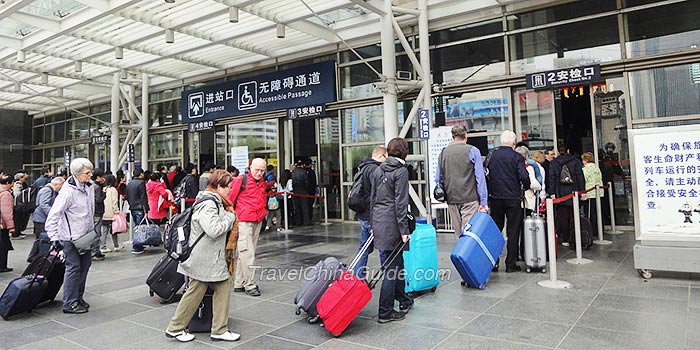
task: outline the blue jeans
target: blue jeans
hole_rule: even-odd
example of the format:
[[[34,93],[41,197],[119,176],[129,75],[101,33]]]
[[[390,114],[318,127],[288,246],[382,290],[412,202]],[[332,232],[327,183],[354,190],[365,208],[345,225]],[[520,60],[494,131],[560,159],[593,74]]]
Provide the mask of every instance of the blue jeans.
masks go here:
[[[83,298],[87,276],[91,263],[91,253],[86,253],[80,256],[77,250],[71,241],[61,241],[63,247],[63,251],[65,255],[65,274],[63,288],[63,307],[67,308],[75,302]]]
[[[140,209],[134,209],[136,210],[131,210],[131,218],[133,221],[133,226],[135,226],[140,225],[143,219],[145,214],[144,210]],[[144,250],[143,246],[139,245],[136,245],[132,243],[132,251],[142,251]]]
[[[354,268],[354,272],[357,277],[361,279],[366,279],[366,275],[367,269],[366,267],[368,259],[368,255],[374,250],[373,243],[372,243],[365,252],[360,258]],[[358,219],[360,223],[361,227],[361,239],[358,251],[359,252],[369,238],[371,233],[371,225],[369,221]]]
[[[402,304],[412,304],[412,299],[405,293],[405,276],[403,255],[400,251],[392,263],[387,266],[384,275],[380,291],[379,304],[379,317],[384,318],[389,316],[394,310],[395,300]],[[383,266],[393,251],[389,250],[380,250],[380,260]]]

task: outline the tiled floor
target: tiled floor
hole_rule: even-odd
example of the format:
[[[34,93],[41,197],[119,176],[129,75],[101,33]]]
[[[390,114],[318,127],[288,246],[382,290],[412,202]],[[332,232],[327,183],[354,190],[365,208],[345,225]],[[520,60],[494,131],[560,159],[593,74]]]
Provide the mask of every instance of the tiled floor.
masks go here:
[[[316,226],[295,231],[289,234],[267,233],[261,236],[258,257],[263,295],[257,299],[238,293],[231,294],[230,329],[242,334],[241,340],[234,343],[211,342],[207,334],[198,334],[196,342],[180,344],[165,337],[163,331],[175,309],[175,305],[160,305],[157,298],[149,297],[144,280],[162,251],[151,250],[140,256],[131,256],[128,252],[110,253],[105,261],[93,263],[89,276],[86,298],[93,306],[86,315],[64,315],[58,302],[15,317],[9,321],[0,321],[0,349],[229,349],[528,349],[700,349],[700,275],[657,272],[652,280],[644,281],[635,272],[632,255],[633,233],[607,237],[615,242],[609,246],[597,246],[583,255],[595,261],[588,265],[573,265],[566,262],[574,253],[563,247],[558,265],[560,278],[574,284],[569,290],[553,290],[540,287],[536,283],[549,275],[500,272],[492,275],[485,291],[460,287],[458,276],[451,266],[449,254],[455,239],[452,234],[439,234],[440,265],[451,277],[442,282],[436,293],[422,296],[404,321],[381,325],[376,322],[377,295],[340,337],[334,337],[318,325],[309,325],[304,317],[295,315],[293,301],[299,283],[294,275],[302,267],[309,266],[329,254],[349,263],[356,249],[359,226],[335,224],[327,227]],[[15,273],[0,274],[1,289],[25,267],[24,259],[32,242],[28,239],[13,242],[16,250],[9,255]],[[369,260],[376,266],[378,258],[375,252]]]

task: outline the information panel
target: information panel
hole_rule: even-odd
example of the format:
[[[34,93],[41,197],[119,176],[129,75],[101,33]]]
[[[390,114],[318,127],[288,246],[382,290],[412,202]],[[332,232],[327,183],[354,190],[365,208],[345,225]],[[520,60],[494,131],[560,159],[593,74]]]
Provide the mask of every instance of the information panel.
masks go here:
[[[430,137],[428,141],[429,151],[429,172],[428,177],[430,184],[430,191],[431,201],[433,208],[446,208],[448,204],[435,204],[438,203],[433,196],[434,188],[435,190],[436,180],[435,176],[438,165],[439,156],[441,151],[452,141],[451,126],[446,126],[442,127],[434,128],[430,131]]]
[[[636,209],[639,239],[648,240],[700,240],[700,126],[690,124],[690,126],[629,130],[633,146],[633,157],[635,173]]]

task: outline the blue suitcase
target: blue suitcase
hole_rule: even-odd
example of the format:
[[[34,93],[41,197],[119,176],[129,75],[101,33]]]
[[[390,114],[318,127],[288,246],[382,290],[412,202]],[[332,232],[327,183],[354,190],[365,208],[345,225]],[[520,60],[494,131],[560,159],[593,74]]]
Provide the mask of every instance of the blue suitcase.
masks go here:
[[[0,298],[0,316],[6,320],[11,316],[30,311],[35,307],[45,293],[48,287],[48,283],[43,283],[43,277],[38,277],[34,275],[30,275],[17,278],[11,281]]]
[[[438,273],[438,256],[436,238],[436,229],[431,225],[418,223],[415,230],[411,235],[409,243],[409,250],[403,252],[404,264],[406,273],[405,278],[405,292],[409,293],[426,290],[430,290],[434,291],[439,284],[440,277]]]
[[[450,256],[451,260],[465,283],[469,286],[484,289],[490,274],[497,260],[504,249],[505,241],[501,232],[488,214],[483,212],[477,212],[463,229],[460,237]]]

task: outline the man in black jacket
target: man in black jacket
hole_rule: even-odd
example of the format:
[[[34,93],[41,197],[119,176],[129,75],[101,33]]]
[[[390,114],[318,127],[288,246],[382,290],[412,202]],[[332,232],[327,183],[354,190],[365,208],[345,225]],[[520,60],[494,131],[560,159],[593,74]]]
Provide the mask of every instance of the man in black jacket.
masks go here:
[[[142,168],[136,168],[133,173],[134,177],[126,186],[126,194],[134,226],[140,225],[149,209],[144,178],[144,172]],[[132,254],[139,254],[143,253],[143,246],[133,245],[132,248]]]
[[[306,171],[307,177],[307,194],[314,196],[316,195],[317,181],[316,173],[314,169],[313,170],[313,165],[311,159],[307,159],[304,163],[304,167]],[[309,222],[312,223],[313,219],[313,206],[315,202],[315,198],[308,198],[307,203],[309,208],[308,210]]]
[[[308,195],[308,181],[309,183],[308,175],[304,166],[304,164],[301,160],[296,163],[294,170],[292,172],[292,190],[294,194]],[[306,226],[311,225],[309,210],[309,203],[308,205],[309,198],[297,196],[293,196],[293,202],[295,214],[295,224],[298,226]]]
[[[387,151],[386,147],[379,145],[373,149],[371,158],[364,158],[358,167],[358,171],[362,171],[362,178],[357,181],[362,181],[362,192],[365,196],[367,206],[366,210],[356,213],[356,216],[361,226],[361,239],[358,251],[359,252],[369,238],[371,232],[370,213],[370,205],[371,185],[370,176],[379,165],[387,159]],[[368,256],[373,250],[373,243],[368,248],[360,258],[354,268],[354,272],[357,277],[361,279],[366,279],[366,268]]]
[[[514,151],[517,136],[512,131],[506,130],[500,136],[501,146],[492,152],[491,156],[487,159],[489,205],[491,209],[491,215],[500,231],[502,230],[507,218],[507,245],[506,272],[514,272],[522,270],[516,263],[519,251],[519,240],[521,227],[523,223],[523,214],[521,206],[523,193],[523,188],[530,188],[530,180],[521,155]],[[497,271],[499,266],[498,261],[493,270]]]
[[[558,145],[559,156],[550,162],[550,170],[546,181],[548,193],[558,198],[566,196],[575,191],[585,191],[585,181],[582,169],[582,162],[578,159],[568,153],[568,147],[564,144]],[[571,246],[571,230],[573,219],[573,199],[556,204],[556,224],[557,240],[564,246]],[[565,165],[572,180],[566,181],[561,177],[567,173],[563,171]]]
[[[105,259],[105,255],[100,250],[100,241],[102,234],[101,235],[102,220],[105,210],[104,202],[106,195],[103,189],[104,181],[104,171],[96,167],[93,171],[92,180],[94,185],[95,199],[94,216],[95,232],[97,237],[93,245],[92,260],[101,261]]]

